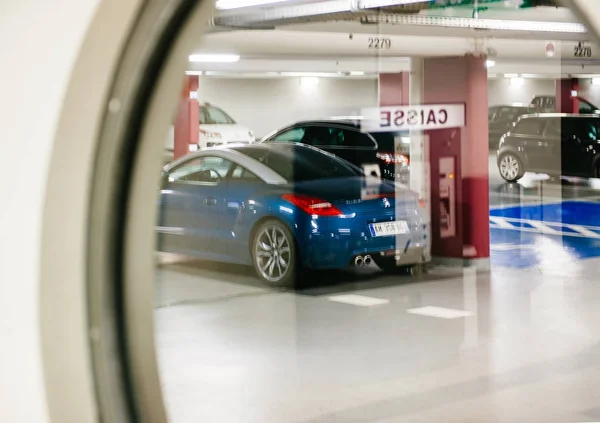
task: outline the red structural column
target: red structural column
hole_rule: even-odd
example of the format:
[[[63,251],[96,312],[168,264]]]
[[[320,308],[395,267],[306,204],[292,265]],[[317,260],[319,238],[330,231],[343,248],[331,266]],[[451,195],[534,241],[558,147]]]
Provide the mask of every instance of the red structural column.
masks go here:
[[[174,158],[176,159],[189,153],[190,149],[189,145],[198,145],[199,139],[199,104],[197,98],[191,94],[197,92],[199,84],[199,79],[197,75],[186,75],[182,87],[179,104],[174,123]]]
[[[386,106],[409,105],[409,72],[400,72],[398,73],[384,73],[379,75],[379,106]]]
[[[557,80],[556,85],[556,111],[560,113],[579,113],[579,101],[578,96],[579,86],[579,82],[578,78],[571,78],[569,79],[565,79]]]
[[[488,107],[487,72],[484,57],[467,56],[463,57],[439,58],[424,59],[423,67],[423,104],[443,104],[460,103],[465,105],[465,115],[466,126],[455,130],[436,130],[426,131],[430,141],[431,168],[435,169],[440,158],[455,155],[454,159],[457,167],[456,178],[457,193],[455,199],[457,203],[456,214],[456,236],[449,239],[437,236],[439,242],[438,249],[432,254],[448,258],[465,259],[475,262],[480,261],[483,268],[489,265],[490,242],[489,219],[489,152],[487,111]],[[431,188],[433,201],[439,177],[432,172]],[[435,226],[435,214],[440,212],[432,202],[432,222]],[[435,232],[431,239],[436,242]],[[432,232],[440,229],[432,227]]]

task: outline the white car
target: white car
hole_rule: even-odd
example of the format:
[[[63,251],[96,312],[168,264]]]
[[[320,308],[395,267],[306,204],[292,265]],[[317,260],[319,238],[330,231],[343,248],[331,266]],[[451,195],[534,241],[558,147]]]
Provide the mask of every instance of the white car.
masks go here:
[[[194,151],[198,149],[202,149],[209,147],[235,143],[244,143],[249,144],[255,142],[255,137],[253,131],[246,127],[235,122],[234,119],[221,109],[208,103],[200,104],[199,115],[199,142],[197,147],[190,145],[190,151]],[[167,150],[174,151],[174,129],[172,126],[167,143]]]

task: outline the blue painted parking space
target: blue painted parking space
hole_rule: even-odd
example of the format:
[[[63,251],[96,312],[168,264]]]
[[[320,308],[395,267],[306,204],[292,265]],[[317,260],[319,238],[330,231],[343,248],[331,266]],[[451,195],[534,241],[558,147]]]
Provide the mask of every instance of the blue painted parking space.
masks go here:
[[[504,267],[527,268],[550,262],[562,262],[596,257],[600,257],[600,203],[568,201],[563,203],[519,206],[490,210],[490,221],[491,261],[493,265]]]

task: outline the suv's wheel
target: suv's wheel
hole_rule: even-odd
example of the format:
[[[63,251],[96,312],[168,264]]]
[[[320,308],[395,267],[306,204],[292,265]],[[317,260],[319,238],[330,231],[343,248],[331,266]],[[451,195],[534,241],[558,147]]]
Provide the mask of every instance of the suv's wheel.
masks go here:
[[[253,264],[258,276],[269,285],[281,287],[290,287],[294,285],[296,274],[296,249],[293,235],[285,225],[276,219],[271,219],[264,222],[254,231],[254,235],[251,246],[252,252]]]
[[[521,178],[525,172],[521,160],[515,155],[511,153],[506,153],[501,156],[498,164],[499,172],[502,178],[509,182],[515,182]]]

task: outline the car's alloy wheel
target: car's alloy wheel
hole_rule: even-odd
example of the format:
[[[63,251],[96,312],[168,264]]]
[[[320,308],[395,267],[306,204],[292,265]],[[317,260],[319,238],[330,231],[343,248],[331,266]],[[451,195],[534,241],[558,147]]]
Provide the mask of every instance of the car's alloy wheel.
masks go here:
[[[253,256],[254,266],[258,274],[263,280],[272,285],[279,286],[289,286],[294,277],[295,259],[295,248],[292,235],[288,229],[281,223],[275,220],[264,222],[255,233],[253,245]]]
[[[523,171],[521,163],[519,159],[515,156],[511,154],[506,154],[502,156],[499,165],[499,171],[502,178],[509,182],[513,182],[519,179],[523,176]]]

